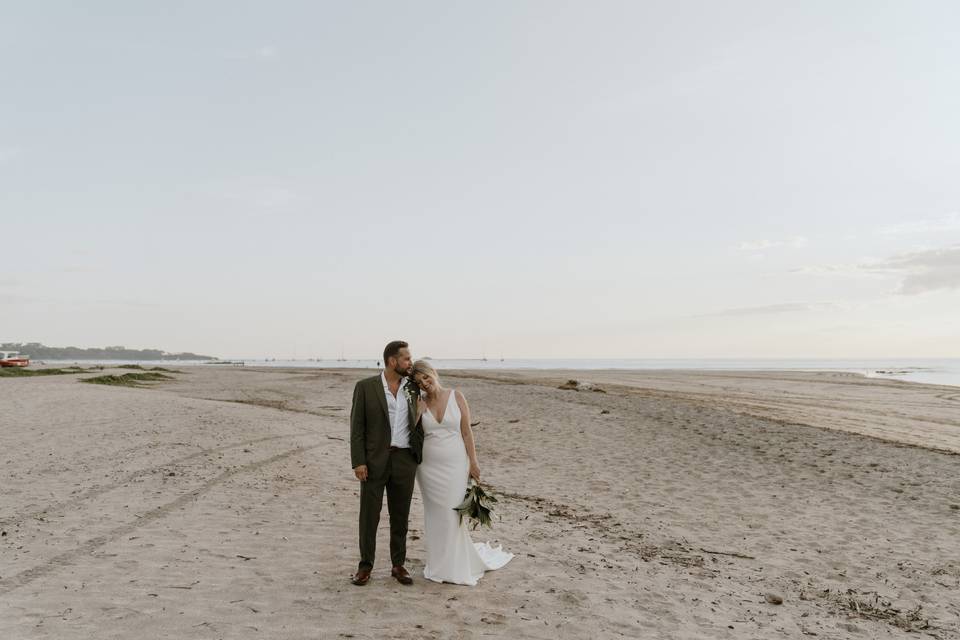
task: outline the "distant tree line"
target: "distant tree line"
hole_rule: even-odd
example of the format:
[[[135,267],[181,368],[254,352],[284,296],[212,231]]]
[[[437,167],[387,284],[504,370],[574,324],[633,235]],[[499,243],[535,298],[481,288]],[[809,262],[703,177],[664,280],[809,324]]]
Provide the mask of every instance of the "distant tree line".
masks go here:
[[[123,346],[109,346],[101,348],[51,347],[35,343],[0,343],[0,351],[17,351],[36,360],[145,360],[213,360],[215,357],[186,352],[182,353],[170,353],[155,349],[128,349]]]

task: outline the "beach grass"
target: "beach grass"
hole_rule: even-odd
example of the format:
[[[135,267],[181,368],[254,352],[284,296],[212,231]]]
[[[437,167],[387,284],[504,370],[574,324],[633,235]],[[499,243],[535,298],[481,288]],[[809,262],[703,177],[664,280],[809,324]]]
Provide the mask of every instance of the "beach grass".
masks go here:
[[[0,377],[27,377],[57,375],[75,374],[93,370],[102,370],[102,367],[95,367],[91,369],[86,369],[76,366],[63,368],[33,369],[22,368],[18,367],[0,368]]]
[[[147,368],[137,364],[131,364],[129,365],[118,365],[110,368],[131,369],[141,371],[149,371],[171,373],[183,373],[182,371],[170,369],[158,366]]]
[[[113,386],[137,387],[144,386],[140,383],[175,379],[173,377],[157,371],[146,371],[141,373],[128,373],[120,375],[105,375],[81,380],[86,383]]]

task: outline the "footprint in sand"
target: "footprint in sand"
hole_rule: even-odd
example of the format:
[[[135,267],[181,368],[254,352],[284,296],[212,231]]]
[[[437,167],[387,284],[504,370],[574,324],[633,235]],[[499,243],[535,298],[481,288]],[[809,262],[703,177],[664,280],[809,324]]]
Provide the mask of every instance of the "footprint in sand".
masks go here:
[[[505,624],[506,618],[504,615],[496,613],[486,613],[481,618],[481,622],[488,624],[496,625]]]

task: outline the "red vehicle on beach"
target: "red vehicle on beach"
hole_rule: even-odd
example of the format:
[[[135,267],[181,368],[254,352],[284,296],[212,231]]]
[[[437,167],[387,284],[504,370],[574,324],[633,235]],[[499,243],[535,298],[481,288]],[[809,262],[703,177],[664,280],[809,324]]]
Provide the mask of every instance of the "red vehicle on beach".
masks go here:
[[[27,367],[30,362],[29,356],[20,355],[19,352],[0,351],[0,367]]]

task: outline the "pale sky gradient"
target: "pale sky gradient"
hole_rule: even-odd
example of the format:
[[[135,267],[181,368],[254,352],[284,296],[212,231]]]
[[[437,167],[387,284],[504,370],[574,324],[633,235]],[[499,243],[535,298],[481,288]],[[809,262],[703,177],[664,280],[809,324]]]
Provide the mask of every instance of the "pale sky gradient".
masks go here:
[[[0,282],[0,341],[40,341],[50,345],[151,347],[223,356],[332,357],[375,357],[388,339],[407,338],[418,355],[536,357],[960,357],[960,38],[960,5],[952,1],[656,2],[230,2],[8,2],[0,22],[0,228],[4,249]]]

